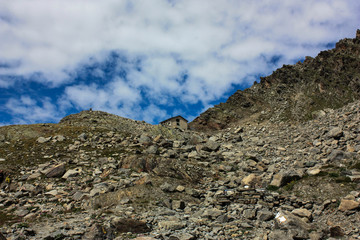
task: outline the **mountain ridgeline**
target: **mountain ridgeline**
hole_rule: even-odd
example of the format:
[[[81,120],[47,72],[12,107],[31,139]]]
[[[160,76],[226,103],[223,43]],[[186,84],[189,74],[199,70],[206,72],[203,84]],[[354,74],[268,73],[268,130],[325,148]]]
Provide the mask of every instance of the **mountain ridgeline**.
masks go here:
[[[239,90],[228,99],[225,103],[221,103],[207,110],[194,120],[190,125],[192,129],[199,130],[217,130],[232,126],[235,123],[250,121],[262,121],[269,120],[273,122],[280,121],[286,121],[299,122],[311,119],[316,115],[317,111],[327,108],[336,109],[359,98],[360,94],[360,30],[357,30],[356,38],[352,39],[344,39],[339,41],[334,49],[320,52],[316,58],[308,57],[303,62],[299,62],[294,65],[285,65],[273,72],[270,76],[262,77],[260,83],[255,82],[253,86],[243,91]]]

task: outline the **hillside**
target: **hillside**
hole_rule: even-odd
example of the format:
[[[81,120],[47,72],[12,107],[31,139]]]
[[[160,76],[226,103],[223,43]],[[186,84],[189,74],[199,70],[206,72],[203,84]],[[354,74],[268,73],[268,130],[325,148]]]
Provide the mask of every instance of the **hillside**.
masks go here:
[[[283,67],[245,91],[238,91],[226,102],[205,112],[192,123],[193,130],[183,131],[148,124],[99,111],[84,111],[64,117],[58,124],[39,124],[0,127],[0,239],[93,240],[108,239],[164,240],[227,239],[266,239],[271,240],[286,239],[360,239],[360,102],[359,98],[360,36],[359,30],[357,38],[341,40],[334,49],[320,53],[317,57],[292,66]]]
[[[360,98],[360,30],[358,30],[354,39],[344,39],[339,41],[334,49],[320,52],[316,58],[307,57],[304,62],[300,62],[294,65],[285,65],[281,68],[273,72],[270,76],[262,77],[260,83],[256,83],[251,87],[243,91],[239,90],[228,99],[227,101],[207,110],[189,124],[193,129],[200,130],[218,130],[230,126],[234,123],[250,121],[262,121],[269,120],[273,122],[282,121],[290,121],[294,122],[305,121],[313,118],[314,112],[325,108],[331,108],[335,109],[343,106]]]

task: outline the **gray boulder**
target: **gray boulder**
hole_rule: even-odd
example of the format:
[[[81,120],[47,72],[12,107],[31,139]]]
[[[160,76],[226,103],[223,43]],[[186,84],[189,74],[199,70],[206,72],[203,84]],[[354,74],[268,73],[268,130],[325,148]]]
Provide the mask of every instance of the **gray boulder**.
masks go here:
[[[212,140],[208,140],[204,145],[202,149],[202,150],[210,152],[215,151],[216,151],[220,148],[220,144]]]

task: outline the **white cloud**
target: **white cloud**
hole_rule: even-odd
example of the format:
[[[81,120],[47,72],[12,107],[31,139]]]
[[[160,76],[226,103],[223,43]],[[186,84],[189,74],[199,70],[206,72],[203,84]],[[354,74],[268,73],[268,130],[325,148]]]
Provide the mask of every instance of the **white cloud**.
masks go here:
[[[334,27],[347,24],[346,30],[347,34],[352,33],[359,19],[353,6],[360,6],[356,1],[321,1],[309,0],[300,2],[276,1],[210,1],[181,1],[172,6],[168,1],[162,0],[127,2],[129,1],[54,1],[50,2],[42,0],[30,1],[2,1],[3,9],[0,14],[10,16],[12,21],[1,21],[0,32],[2,39],[0,50],[3,59],[22,59],[22,65],[12,70],[13,74],[25,75],[40,71],[53,77],[50,80],[58,83],[67,78],[63,70],[73,70],[78,63],[101,51],[117,49],[125,50],[132,54],[177,53],[190,60],[200,60],[210,52],[218,52],[223,45],[230,44],[229,49],[235,49],[234,54],[240,54],[236,58],[246,57],[250,60],[262,52],[272,50],[284,44],[281,40],[291,39],[293,43],[310,42],[323,42],[332,41],[341,37],[333,33]]]
[[[262,54],[272,54],[276,51],[275,44],[277,43],[267,42],[265,41],[259,37],[249,37],[251,38],[244,39],[241,43],[236,45],[234,44],[229,46],[222,51],[222,54],[232,59],[234,59],[238,61],[246,61],[250,59],[254,59]]]
[[[64,94],[58,104],[64,108],[69,108],[71,105],[80,110],[92,108],[99,110],[107,111],[111,113],[118,114],[125,117],[129,117],[138,118],[138,103],[143,100],[138,90],[132,87],[122,79],[117,77],[107,84],[103,86],[95,85],[97,84],[87,85],[75,85],[66,88]]]
[[[92,108],[95,110],[100,110],[119,115],[125,117],[139,120],[143,120],[152,123],[156,122],[169,116],[165,110],[153,104],[141,108],[138,103],[144,100],[142,98],[139,94],[136,89],[132,88],[120,78],[116,78],[114,81],[103,87],[101,87],[94,85],[89,86],[81,85],[70,87],[65,90],[66,94],[59,103],[61,105],[67,107],[73,105],[80,110]]]
[[[140,94],[136,89],[132,88],[125,82],[121,78],[116,78],[114,81],[104,86],[99,86],[95,84],[89,85],[77,85],[65,88],[65,94],[63,98],[75,105],[78,108],[83,109],[87,109],[93,107],[99,109],[107,108],[114,109],[120,107],[125,104],[129,105],[133,105],[137,102],[141,100]]]
[[[177,79],[181,74],[184,70],[182,65],[177,63],[174,58],[168,55],[169,56],[159,56],[147,57],[143,62],[141,66],[141,71],[129,71],[129,77],[134,87],[145,87],[150,89],[155,92],[160,92],[164,91],[169,92],[176,92],[180,87]]]
[[[344,37],[352,37],[359,26],[360,18],[359,14],[360,2],[356,0],[309,0],[297,1],[275,0],[244,1],[226,0],[188,0],[178,1],[156,0],[123,1],[109,0],[100,1],[94,0],[54,0],[14,1],[0,0],[0,63],[17,63],[4,67],[0,67],[0,88],[9,88],[17,81],[38,81],[49,87],[63,86],[65,89],[62,97],[57,101],[62,112],[72,106],[82,109],[91,107],[98,108],[137,118],[152,119],[138,112],[147,109],[152,109],[160,115],[165,116],[159,106],[173,103],[173,98],[180,99],[184,104],[200,102],[205,106],[224,95],[232,84],[242,84],[249,85],[249,79],[253,80],[253,75],[270,73],[276,67],[268,60],[275,56],[281,56],[281,60],[278,64],[288,63],[308,55],[314,56],[326,44]],[[75,82],[76,77],[83,71],[83,66],[108,61],[111,51],[121,54],[127,61],[119,59],[113,70],[115,74],[109,78],[103,68],[97,66],[93,71],[93,76],[103,79],[103,83]],[[10,99],[17,109],[25,101]],[[124,68],[127,73],[126,78],[115,76]],[[141,109],[137,106],[140,101],[146,106]],[[6,78],[6,76],[20,76],[17,78]]]
[[[166,111],[167,110],[162,109],[155,105],[152,104],[150,105],[144,109],[142,109],[141,113],[142,117],[141,118],[145,121],[151,123],[156,122],[160,120],[164,120],[171,116],[169,116]]]
[[[0,75],[0,88],[8,88],[14,84],[15,83],[9,80],[11,79],[4,77],[2,78]]]
[[[56,122],[63,116],[61,112],[58,111],[57,106],[56,106],[50,102],[52,101],[48,98],[41,99],[40,101],[37,101],[28,96],[24,95],[17,99],[13,98],[9,99],[5,105],[5,108],[12,114],[14,119],[12,123],[21,124],[25,124],[37,122],[41,122],[54,121]]]

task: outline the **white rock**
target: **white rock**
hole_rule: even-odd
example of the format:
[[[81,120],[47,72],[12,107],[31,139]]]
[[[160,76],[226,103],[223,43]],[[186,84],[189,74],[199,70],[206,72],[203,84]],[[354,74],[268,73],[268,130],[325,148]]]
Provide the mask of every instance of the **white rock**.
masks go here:
[[[36,141],[39,143],[45,143],[51,140],[51,137],[46,138],[44,137],[39,137]]]
[[[40,178],[42,174],[40,173],[42,172],[37,171],[39,172],[36,172],[30,175],[27,179],[28,181],[39,178],[39,176]]]
[[[300,209],[295,209],[291,212],[295,215],[301,217],[305,217],[309,219],[310,219],[311,215],[311,212],[309,210],[302,208]]]
[[[185,187],[181,185],[178,185],[176,188],[176,189],[178,192],[182,192],[185,191]]]
[[[47,195],[56,196],[58,194],[58,190],[54,189],[55,190],[52,190],[48,192],[44,193]]]
[[[193,151],[189,153],[188,156],[190,158],[192,158],[198,156],[198,153],[195,151]]]
[[[313,176],[318,174],[322,171],[319,169],[309,169],[307,172],[307,173],[309,176]]]
[[[179,221],[162,221],[160,222],[159,222],[158,226],[163,229],[168,230],[172,230],[172,231],[181,229],[185,227],[185,224]]]
[[[78,175],[82,172],[82,169],[81,168],[77,168],[75,169],[71,169],[66,172],[62,177],[62,178],[66,179],[70,177],[74,177]]]

